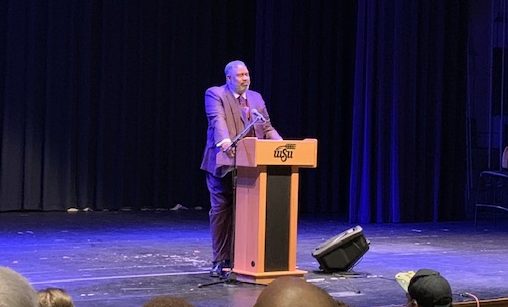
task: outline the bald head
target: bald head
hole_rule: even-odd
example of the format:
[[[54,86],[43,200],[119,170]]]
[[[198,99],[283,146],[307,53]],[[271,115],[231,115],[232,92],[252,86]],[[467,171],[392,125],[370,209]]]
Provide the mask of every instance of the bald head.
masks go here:
[[[299,307],[318,306],[322,307],[343,306],[334,300],[330,295],[320,288],[299,278],[293,277],[280,277],[275,280],[262,291],[256,302],[255,307],[267,307],[271,306],[286,307]]]
[[[37,294],[28,281],[28,280],[18,273],[6,267],[0,267],[0,307],[37,307],[38,305]]]

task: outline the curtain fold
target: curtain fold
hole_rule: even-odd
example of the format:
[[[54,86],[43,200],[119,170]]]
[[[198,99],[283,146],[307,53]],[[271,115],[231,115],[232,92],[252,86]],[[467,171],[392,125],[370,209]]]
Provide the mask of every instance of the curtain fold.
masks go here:
[[[352,157],[349,214],[350,221],[363,223],[374,222],[431,221],[464,217],[464,190],[465,148],[464,126],[465,94],[466,25],[467,3],[460,1],[430,1],[426,2],[410,1],[359,1],[356,54]]]

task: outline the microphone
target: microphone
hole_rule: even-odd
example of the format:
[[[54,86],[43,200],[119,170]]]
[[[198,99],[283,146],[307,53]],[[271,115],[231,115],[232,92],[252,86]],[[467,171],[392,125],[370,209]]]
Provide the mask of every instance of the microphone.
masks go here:
[[[251,114],[255,116],[256,118],[257,116],[256,120],[260,119],[263,122],[267,122],[267,121],[264,116],[260,113],[259,112],[257,109],[251,109]]]

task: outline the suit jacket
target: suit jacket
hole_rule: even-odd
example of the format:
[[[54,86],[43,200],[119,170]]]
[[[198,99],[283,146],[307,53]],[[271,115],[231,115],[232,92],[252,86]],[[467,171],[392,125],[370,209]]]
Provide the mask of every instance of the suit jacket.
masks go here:
[[[244,129],[246,123],[243,122],[238,100],[234,96],[227,86],[213,87],[206,90],[205,95],[205,110],[208,121],[207,140],[202,162],[201,169],[211,173],[215,176],[222,177],[232,170],[232,167],[226,166],[217,167],[216,162],[216,156],[220,149],[216,144],[227,138],[232,139]],[[251,90],[247,90],[246,95],[249,106],[251,109],[255,108],[268,120],[264,123],[259,123],[254,125],[255,137],[262,139],[282,139],[278,133],[271,125],[264,101],[259,93]]]

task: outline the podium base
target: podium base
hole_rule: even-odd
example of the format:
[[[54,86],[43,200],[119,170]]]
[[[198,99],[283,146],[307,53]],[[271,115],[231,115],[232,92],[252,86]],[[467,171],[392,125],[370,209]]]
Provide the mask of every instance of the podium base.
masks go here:
[[[283,271],[267,272],[257,273],[251,272],[235,269],[232,270],[236,275],[236,280],[243,282],[257,284],[269,285],[274,279],[279,277],[286,276],[302,277],[308,272],[303,270]]]

